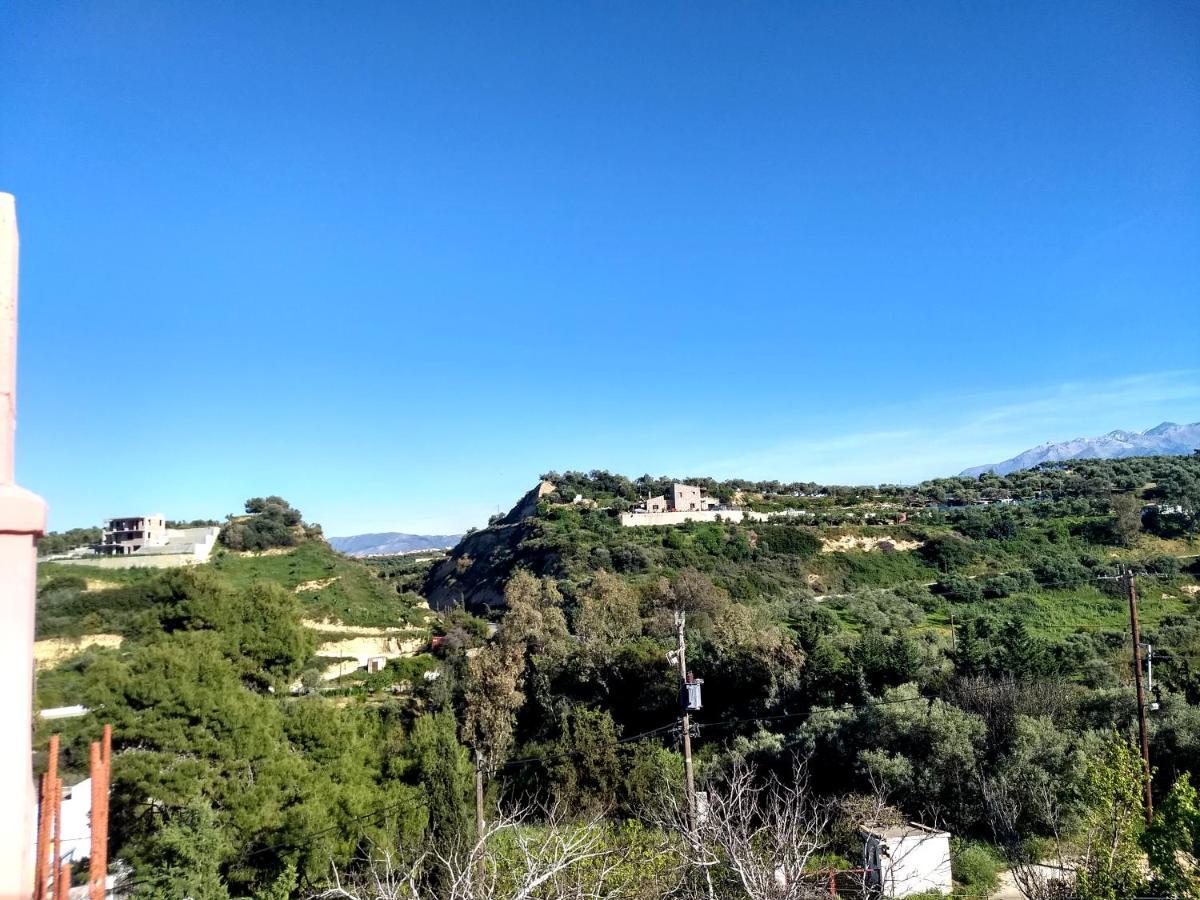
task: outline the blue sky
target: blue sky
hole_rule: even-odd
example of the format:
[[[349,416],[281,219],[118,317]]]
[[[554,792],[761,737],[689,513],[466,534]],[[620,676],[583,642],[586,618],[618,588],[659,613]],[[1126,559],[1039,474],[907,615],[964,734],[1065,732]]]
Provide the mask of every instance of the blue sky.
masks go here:
[[[1004,458],[1041,441],[1200,418],[1200,4],[1179,2],[691,3],[52,3],[18,1],[0,9],[0,188],[16,194],[23,237],[18,478],[48,499],[54,529],[93,523],[108,515],[159,510],[172,517],[224,516],[252,494],[282,493],[330,532],[459,530],[510,504],[543,470],[572,468],[839,481],[910,481]]]

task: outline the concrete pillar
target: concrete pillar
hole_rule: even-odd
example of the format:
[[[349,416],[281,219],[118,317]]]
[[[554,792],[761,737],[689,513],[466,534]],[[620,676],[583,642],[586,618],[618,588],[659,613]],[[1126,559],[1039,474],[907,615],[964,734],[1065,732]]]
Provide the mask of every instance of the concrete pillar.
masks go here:
[[[19,246],[14,197],[0,192],[0,608],[5,627],[0,630],[0,721],[5,737],[0,743],[0,808],[0,900],[28,900],[33,890],[33,849],[30,842],[35,833],[35,794],[31,768],[31,737],[34,612],[36,581],[35,537],[45,532],[46,507],[41,498],[15,485],[14,458],[14,435],[16,416],[16,381],[18,258]]]

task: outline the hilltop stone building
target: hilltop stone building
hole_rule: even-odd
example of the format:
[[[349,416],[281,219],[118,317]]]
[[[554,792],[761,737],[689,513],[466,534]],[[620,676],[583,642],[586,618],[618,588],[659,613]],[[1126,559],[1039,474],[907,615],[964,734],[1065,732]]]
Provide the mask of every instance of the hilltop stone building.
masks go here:
[[[704,496],[701,487],[680,483],[676,483],[671,486],[668,496],[647,497],[641,504],[641,511],[647,513],[687,512],[709,511],[718,507],[719,503],[716,499]]]
[[[702,504],[707,499],[702,497],[701,489],[696,486],[676,483],[672,485],[670,492],[670,507],[676,511],[699,511],[710,507]]]

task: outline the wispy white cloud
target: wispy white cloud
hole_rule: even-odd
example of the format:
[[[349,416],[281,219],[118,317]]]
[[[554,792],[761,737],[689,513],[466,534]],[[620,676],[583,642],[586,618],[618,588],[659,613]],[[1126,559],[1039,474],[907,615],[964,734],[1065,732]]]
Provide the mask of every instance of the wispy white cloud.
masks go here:
[[[1193,421],[1200,419],[1200,370],[1191,369],[1089,381],[1081,380],[1016,391],[990,392],[897,393],[889,402],[864,409],[855,417],[862,427],[841,430],[830,421],[808,420],[784,433],[738,433],[735,450],[700,450],[690,458],[682,456],[682,449],[664,437],[661,457],[647,460],[645,443],[629,442],[631,475],[649,469],[662,472],[842,483],[909,483],[1008,458],[1040,442],[1100,434],[1116,428],[1144,429],[1166,419]],[[312,511],[330,535],[403,530],[416,533],[455,533],[485,522],[490,514],[506,510],[532,483],[533,475],[523,470],[518,476],[483,471],[417,497],[405,495],[375,508],[362,497],[345,498],[345,502]],[[601,458],[596,465],[621,470],[620,462]],[[491,504],[479,501],[481,493],[494,498]]]
[[[1090,381],[1074,381],[1023,391],[915,396],[876,414],[881,423],[896,425],[830,435],[820,422],[806,423],[813,437],[795,436],[773,441],[765,436],[763,444],[742,453],[697,462],[692,470],[722,476],[802,479],[833,483],[909,482],[1007,458],[1044,441],[1057,441],[1103,433],[1118,428],[1142,430],[1168,418],[1191,421],[1200,418],[1200,370],[1188,369]]]
[[[1140,375],[1093,382],[1082,381],[1068,382],[990,407],[986,407],[988,396],[973,398],[985,407],[970,420],[971,427],[1009,431],[1015,423],[1026,427],[1031,422],[1057,423],[1065,418],[1086,413],[1127,414],[1138,416],[1148,406],[1158,406],[1167,403],[1185,405],[1200,401],[1200,370],[1190,369]]]

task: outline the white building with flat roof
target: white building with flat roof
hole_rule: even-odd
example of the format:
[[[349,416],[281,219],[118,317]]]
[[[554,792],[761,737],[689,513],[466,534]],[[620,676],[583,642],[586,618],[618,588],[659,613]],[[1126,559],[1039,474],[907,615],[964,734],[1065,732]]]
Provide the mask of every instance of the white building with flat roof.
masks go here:
[[[865,825],[860,830],[864,839],[863,862],[868,884],[876,887],[883,898],[901,898],[924,893],[950,894],[953,890],[949,833],[914,823],[893,826]]]
[[[187,528],[168,528],[164,517],[160,512],[151,515],[113,518],[106,521],[101,540],[91,546],[44,558],[39,561],[70,565],[83,565],[102,568],[167,568],[204,563],[210,558],[221,530],[218,525]]]
[[[106,521],[101,541],[93,547],[97,553],[106,556],[118,556],[136,552],[146,547],[160,546],[167,543],[168,537],[165,517],[160,512],[145,516],[112,518]]]

